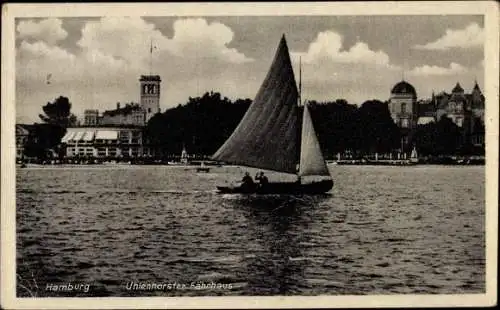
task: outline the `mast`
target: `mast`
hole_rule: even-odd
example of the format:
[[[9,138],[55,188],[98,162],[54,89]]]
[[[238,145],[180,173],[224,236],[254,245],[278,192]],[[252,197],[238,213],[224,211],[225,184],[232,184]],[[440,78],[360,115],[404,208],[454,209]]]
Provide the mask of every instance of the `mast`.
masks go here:
[[[302,74],[301,65],[301,57],[299,57],[299,83],[298,100],[298,104],[300,107],[302,103],[301,98],[302,87],[301,78]]]
[[[298,126],[297,127],[297,135],[298,155],[298,159],[296,173],[298,179],[300,182],[300,174],[299,176],[301,162],[300,157],[302,145],[302,126],[300,125]],[[298,100],[298,106],[300,107],[302,102],[301,99],[302,86],[301,79],[302,74],[301,65],[301,56],[299,56],[299,79]],[[299,120],[296,121],[300,124]]]

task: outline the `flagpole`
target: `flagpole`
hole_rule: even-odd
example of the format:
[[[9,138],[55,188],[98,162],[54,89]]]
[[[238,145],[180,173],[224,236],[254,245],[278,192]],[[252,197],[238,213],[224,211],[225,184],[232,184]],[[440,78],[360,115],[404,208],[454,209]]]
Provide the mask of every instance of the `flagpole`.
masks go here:
[[[150,46],[150,76],[152,73],[152,49],[153,51],[152,43],[152,39],[151,37]]]

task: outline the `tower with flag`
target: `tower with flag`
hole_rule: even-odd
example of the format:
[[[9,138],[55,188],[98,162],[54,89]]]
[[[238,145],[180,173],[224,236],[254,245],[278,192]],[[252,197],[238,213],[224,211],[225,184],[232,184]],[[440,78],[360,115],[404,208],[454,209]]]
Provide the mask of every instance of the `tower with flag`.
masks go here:
[[[145,122],[147,123],[152,116],[160,111],[160,89],[161,79],[159,75],[152,74],[152,68],[153,50],[157,49],[155,47],[152,40],[150,42],[150,61],[149,75],[141,75],[140,80],[140,104],[145,113]]]

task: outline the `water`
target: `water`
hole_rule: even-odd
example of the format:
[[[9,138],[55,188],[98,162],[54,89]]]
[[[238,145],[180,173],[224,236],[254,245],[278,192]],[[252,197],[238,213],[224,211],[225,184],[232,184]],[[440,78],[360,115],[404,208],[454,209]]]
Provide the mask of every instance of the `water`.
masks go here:
[[[458,167],[428,166],[404,167],[330,166],[336,184],[330,194],[319,196],[256,196],[220,195],[214,191],[215,185],[240,178],[244,171],[237,167],[212,168],[211,173],[197,173],[183,167],[151,166],[26,168],[17,170],[17,296],[147,296],[381,294],[424,293],[485,293],[484,167]],[[89,284],[87,291],[47,291],[47,285]],[[135,284],[161,284],[160,289],[129,289]]]

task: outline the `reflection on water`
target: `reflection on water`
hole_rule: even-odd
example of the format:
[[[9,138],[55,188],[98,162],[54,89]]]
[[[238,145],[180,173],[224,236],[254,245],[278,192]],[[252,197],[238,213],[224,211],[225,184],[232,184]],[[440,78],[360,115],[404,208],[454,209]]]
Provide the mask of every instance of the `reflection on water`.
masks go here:
[[[318,198],[310,197],[284,196],[269,196],[264,198],[256,197],[238,201],[243,211],[250,222],[248,233],[254,236],[264,250],[248,262],[247,269],[249,290],[244,294],[255,295],[290,295],[301,291],[297,288],[302,286],[305,282],[304,274],[305,256],[301,249],[300,244],[309,241],[308,233],[303,233],[310,223],[308,216],[303,209],[308,208],[313,210]]]
[[[170,296],[231,295],[280,295],[438,293],[484,293],[484,170],[479,167],[336,167],[331,170],[337,184],[331,192],[323,196],[237,195],[220,195],[214,191],[215,185],[241,176],[242,172],[235,167],[225,167],[201,174],[178,167],[150,167],[126,166],[95,169],[90,167],[63,169],[59,168],[21,169],[17,175],[17,296]],[[46,290],[47,285],[90,284],[89,292]],[[134,284],[171,284],[161,289],[129,289]]]

